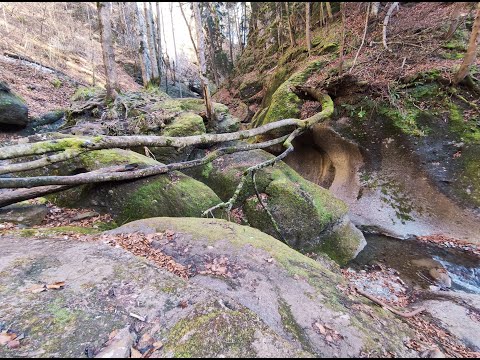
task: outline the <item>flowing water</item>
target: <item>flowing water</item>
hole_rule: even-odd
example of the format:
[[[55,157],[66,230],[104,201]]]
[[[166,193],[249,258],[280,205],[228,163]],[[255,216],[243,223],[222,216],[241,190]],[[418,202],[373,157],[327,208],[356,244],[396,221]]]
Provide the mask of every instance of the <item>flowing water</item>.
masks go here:
[[[380,235],[365,235],[368,244],[348,266],[355,269],[364,269],[370,266],[381,265],[397,270],[401,279],[409,286],[427,288],[435,283],[429,273],[431,268],[444,268],[452,280],[452,290],[464,291],[464,292],[480,294],[480,257],[457,249],[443,248],[413,240],[400,240]]]

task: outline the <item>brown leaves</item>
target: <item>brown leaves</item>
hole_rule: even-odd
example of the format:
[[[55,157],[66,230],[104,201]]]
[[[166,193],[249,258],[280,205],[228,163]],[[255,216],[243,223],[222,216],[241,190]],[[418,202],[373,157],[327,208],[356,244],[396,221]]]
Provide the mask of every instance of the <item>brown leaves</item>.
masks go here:
[[[47,290],[48,289],[53,290],[57,290],[61,289],[65,286],[65,282],[63,281],[59,281],[51,284],[36,284],[27,289],[27,291],[34,293],[39,293]]]
[[[198,272],[201,274],[215,275],[225,277],[232,277],[232,273],[228,270],[229,261],[230,260],[226,257],[221,256],[220,258],[214,258],[212,262],[210,263],[205,264],[205,268],[206,270]]]
[[[63,281],[59,281],[61,282],[56,282],[52,284],[48,284],[46,287],[48,288],[46,289],[60,289],[64,287],[65,286],[65,282]]]
[[[453,238],[440,234],[433,234],[426,236],[417,236],[417,239],[421,241],[444,247],[460,249],[461,250],[473,253],[473,254],[480,255],[480,245],[475,245],[465,241]]]
[[[313,329],[319,334],[324,336],[325,341],[329,343],[335,343],[344,338],[343,336],[327,324],[322,324],[318,321],[315,321],[312,325]]]
[[[62,208],[48,203],[49,213],[46,217],[42,226],[43,227],[77,226],[84,227],[95,227],[97,222],[111,222],[113,218],[108,214],[103,215],[84,209],[72,209]]]
[[[173,240],[175,233],[172,231],[168,230],[165,233],[149,234],[134,233],[109,235],[102,235],[100,239],[113,246],[118,245],[127,250],[135,255],[144,257],[152,261],[157,265],[176,275],[185,279],[189,278],[189,268],[178,263],[170,256],[166,255],[159,250],[152,247],[152,245],[155,240],[159,240],[166,236],[169,241]]]
[[[20,339],[21,341],[24,337],[24,333],[19,335],[14,332],[5,330],[0,333],[0,345],[2,346],[6,345],[9,349],[15,349],[19,347],[20,347]]]
[[[462,344],[453,336],[447,331],[441,328],[435,324],[422,317],[413,317],[406,320],[415,331],[416,333],[416,339],[411,339],[405,342],[405,346],[419,352],[438,347],[438,345],[441,345],[441,350],[449,357],[477,358],[479,354],[471,351]]]

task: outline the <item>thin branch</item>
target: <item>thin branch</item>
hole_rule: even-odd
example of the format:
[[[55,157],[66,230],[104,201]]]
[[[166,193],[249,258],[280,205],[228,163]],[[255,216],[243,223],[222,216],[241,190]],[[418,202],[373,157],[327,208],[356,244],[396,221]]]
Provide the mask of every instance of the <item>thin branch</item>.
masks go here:
[[[243,151],[266,148],[284,141],[288,137],[285,136],[280,138],[265,142],[254,144],[222,148],[211,152],[203,158],[184,162],[170,164],[166,165],[162,164],[145,167],[141,169],[129,171],[120,171],[126,168],[123,166],[115,172],[103,172],[95,171],[68,176],[44,176],[21,178],[0,178],[0,188],[17,188],[21,187],[30,188],[39,186],[54,185],[78,185],[111,181],[129,180],[156,175],[166,173],[172,171],[185,169],[206,164],[223,155]]]
[[[355,65],[360,52],[364,44],[368,27],[368,23],[370,8],[371,3],[369,2],[367,6],[366,17],[364,31],[361,44],[357,52],[353,62],[352,66],[349,71],[350,74],[352,72]]]
[[[12,173],[36,169],[73,158],[87,151],[85,150],[80,150],[66,149],[64,152],[44,157],[37,160],[21,163],[12,164],[0,166],[0,175],[3,174]]]
[[[252,166],[245,170],[239,183],[233,195],[227,202],[223,202],[212,207],[203,212],[202,216],[206,216],[214,211],[214,210],[226,208],[228,213],[230,212],[238,197],[242,190],[247,178],[251,173],[268,166],[273,165],[284,158],[290,153],[294,150],[293,146],[289,145],[286,150],[279,155],[273,158],[259,164]],[[285,140],[284,144],[287,142]]]
[[[402,317],[409,318],[414,316],[426,310],[423,306],[410,312],[402,312],[395,309],[386,304],[372,295],[369,294],[356,287],[355,290],[361,295],[376,303],[382,307],[392,312],[393,313]]]

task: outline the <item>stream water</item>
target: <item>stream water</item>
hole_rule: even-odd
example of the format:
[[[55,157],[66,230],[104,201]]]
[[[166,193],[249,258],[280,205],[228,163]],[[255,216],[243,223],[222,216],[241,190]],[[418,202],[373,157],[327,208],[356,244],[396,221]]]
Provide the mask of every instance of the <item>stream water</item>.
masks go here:
[[[410,287],[418,287],[427,288],[435,283],[429,274],[429,269],[442,267],[446,270],[452,281],[451,290],[480,294],[480,257],[455,249],[443,248],[413,240],[401,240],[379,235],[365,235],[368,244],[347,266],[357,270],[361,270],[376,265],[380,265],[397,270],[401,279]]]

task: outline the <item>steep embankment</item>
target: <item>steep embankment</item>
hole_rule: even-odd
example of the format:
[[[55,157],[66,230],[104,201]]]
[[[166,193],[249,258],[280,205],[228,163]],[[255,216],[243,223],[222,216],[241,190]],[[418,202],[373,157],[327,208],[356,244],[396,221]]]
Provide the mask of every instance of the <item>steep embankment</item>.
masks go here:
[[[334,6],[334,18],[324,27],[319,26],[317,14],[313,17],[312,51],[309,57],[302,33],[305,24],[300,20],[293,24],[298,29],[295,47],[291,47],[286,28],[286,19],[271,21],[278,10],[274,4],[258,4],[252,23],[248,45],[238,63],[238,70],[224,89],[216,94],[217,99],[229,104],[253,126],[291,117],[304,118],[319,110],[319,104],[292,92],[292,86],[301,84],[322,89],[334,98],[335,112],[331,119],[295,141],[297,151],[285,161],[308,179],[328,188],[350,205],[352,218],[368,230],[384,232],[399,237],[414,235],[432,235],[438,233],[475,242],[479,242],[480,188],[480,128],[478,106],[478,82],[474,77],[470,83],[454,87],[450,80],[462,61],[468,42],[474,14],[469,4],[464,3],[457,29],[448,40],[445,36],[454,17],[455,4],[437,3],[403,3],[390,20],[387,33],[390,52],[382,46],[382,21],[389,6],[382,6],[378,18],[370,17],[365,42],[354,65],[354,61],[363,35],[366,11],[365,4],[349,4],[346,8],[345,56],[341,73],[339,69],[342,26],[338,5]],[[471,70],[475,75],[480,61]],[[313,13],[318,14],[317,9],[314,5]]]
[[[29,115],[36,118],[52,110],[63,109],[69,107],[70,99],[78,85],[104,85],[105,80],[99,33],[93,21],[97,13],[93,3],[2,3],[3,15],[0,20],[0,81],[5,81],[11,89],[25,100],[29,108]],[[118,48],[116,52],[118,67],[119,80],[123,90],[137,90],[139,86],[126,72],[124,66],[133,65]]]

